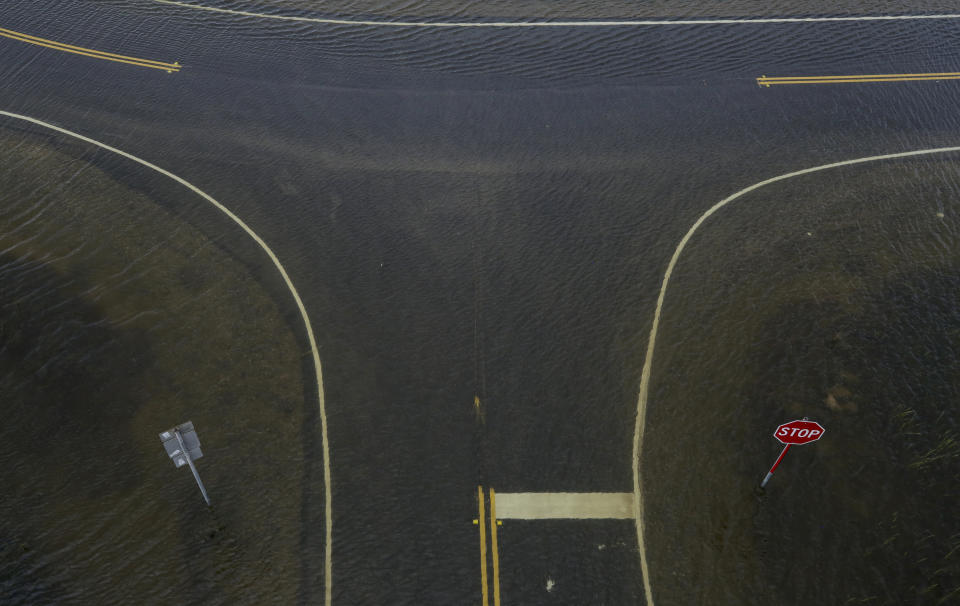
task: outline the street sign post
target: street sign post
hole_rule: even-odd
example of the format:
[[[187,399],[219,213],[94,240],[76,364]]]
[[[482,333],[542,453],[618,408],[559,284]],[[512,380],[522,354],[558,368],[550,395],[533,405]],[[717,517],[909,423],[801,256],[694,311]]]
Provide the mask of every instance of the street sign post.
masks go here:
[[[781,453],[761,483],[761,489],[765,486],[791,446],[809,443],[820,439],[826,430],[820,425],[804,417],[804,419],[792,421],[778,426],[774,433],[774,437],[786,446]]]
[[[159,434],[161,440],[167,453],[178,469],[185,464],[189,466],[208,506],[210,505],[210,500],[193,461],[203,456],[200,446],[200,441],[192,423],[188,421]]]

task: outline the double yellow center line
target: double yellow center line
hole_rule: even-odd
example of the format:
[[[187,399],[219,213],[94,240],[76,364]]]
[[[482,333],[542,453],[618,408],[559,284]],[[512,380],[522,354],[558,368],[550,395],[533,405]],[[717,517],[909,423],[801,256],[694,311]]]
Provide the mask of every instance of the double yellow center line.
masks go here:
[[[111,61],[149,68],[163,70],[169,73],[180,71],[181,66],[178,62],[170,63],[121,55],[67,44],[22,33],[0,27],[0,36],[23,42],[70,53]]]
[[[487,566],[486,526],[485,511],[485,497],[482,486],[478,486],[477,492],[478,498],[479,518],[473,522],[479,526],[481,562],[482,606],[489,606],[489,594]],[[489,517],[491,540],[492,560],[493,606],[500,606],[499,563],[497,527],[500,522],[496,519],[496,498],[494,488],[489,488],[490,510],[490,519]]]
[[[763,76],[756,78],[757,84],[761,86],[796,84],[831,84],[862,83],[943,80],[955,80],[960,79],[960,72],[944,72],[938,73],[871,74],[859,75],[815,76],[778,77]]]

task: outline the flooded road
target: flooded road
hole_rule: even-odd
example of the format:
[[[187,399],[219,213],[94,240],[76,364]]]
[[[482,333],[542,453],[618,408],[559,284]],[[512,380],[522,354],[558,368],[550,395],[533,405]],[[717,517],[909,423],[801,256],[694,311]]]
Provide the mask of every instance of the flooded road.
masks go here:
[[[0,118],[3,410],[7,418],[0,452],[7,489],[0,497],[0,587],[6,604],[153,602],[174,598],[197,604],[480,604],[498,595],[503,604],[644,604],[648,587],[656,604],[949,603],[960,583],[960,533],[950,502],[958,479],[956,331],[958,153],[946,153],[840,167],[773,183],[744,196],[705,220],[680,257],[664,300],[650,378],[639,464],[649,577],[644,580],[634,520],[505,520],[491,528],[478,508],[477,491],[632,493],[637,396],[658,295],[676,245],[704,212],[736,191],[778,175],[853,158],[960,145],[959,81],[758,87],[756,77],[953,71],[960,20],[928,20],[501,29],[363,26],[230,15],[157,2],[60,0],[11,4],[0,27],[64,43],[183,66],[172,73],[0,39],[0,107],[79,133],[164,168],[221,202],[274,251],[302,299],[323,366],[319,386],[301,313],[279,271],[252,236],[193,190],[130,159],[20,119]],[[209,6],[302,18],[470,20],[522,19],[520,6],[347,4],[319,12],[309,3],[252,2]],[[156,433],[188,419],[196,423],[206,456],[197,463],[215,506],[207,511],[189,475],[169,464]],[[628,15],[617,3],[542,11],[547,19],[763,16],[744,1],[720,16],[683,2]],[[792,451],[764,493],[756,488],[779,449],[771,433],[779,423],[807,415],[828,428],[822,441]],[[850,15],[854,7],[811,5],[774,15]],[[497,531],[496,556],[490,543],[481,568],[478,526]],[[325,491],[324,462],[331,466],[332,490]],[[948,10],[927,2],[917,12]]]

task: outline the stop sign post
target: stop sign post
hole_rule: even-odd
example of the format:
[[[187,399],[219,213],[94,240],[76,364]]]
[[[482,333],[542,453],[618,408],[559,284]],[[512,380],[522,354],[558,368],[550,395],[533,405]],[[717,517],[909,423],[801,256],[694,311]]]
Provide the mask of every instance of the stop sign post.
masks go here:
[[[815,441],[821,438],[825,430],[822,426],[815,422],[809,421],[806,417],[801,420],[795,420],[778,426],[774,433],[774,437],[786,446],[766,475],[760,486],[763,489],[791,446],[805,444]]]

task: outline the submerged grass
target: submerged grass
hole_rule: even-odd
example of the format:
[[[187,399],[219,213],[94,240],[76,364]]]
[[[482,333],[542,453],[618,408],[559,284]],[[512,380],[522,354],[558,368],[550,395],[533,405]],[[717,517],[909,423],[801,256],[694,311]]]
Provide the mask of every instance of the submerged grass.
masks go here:
[[[948,464],[960,459],[960,441],[958,441],[956,432],[951,431],[947,431],[940,439],[936,446],[925,453],[909,465],[913,469],[925,469],[938,464]]]
[[[301,574],[303,437],[306,420],[299,346],[281,311],[247,266],[190,223],[194,216],[170,213],[167,201],[189,209],[190,201],[166,197],[188,194],[167,190],[126,167],[105,171],[87,149],[7,129],[0,132],[0,332],[0,408],[6,421],[0,433],[0,457],[6,489],[0,497],[0,541],[10,536],[31,547],[27,572],[16,549],[0,549],[0,577],[14,579],[4,587],[4,604],[60,603],[59,595],[94,603],[138,603],[170,596],[193,603],[232,604],[295,603]],[[215,507],[207,511],[189,473],[174,468],[163,452],[157,433],[185,420],[195,421],[206,456],[197,463]]]
[[[826,180],[808,179],[779,185],[724,213],[690,245],[690,253],[678,270],[665,314],[648,426],[656,428],[645,453],[651,487],[666,481],[672,490],[651,494],[648,516],[663,525],[650,524],[651,561],[672,561],[671,575],[654,577],[654,585],[669,601],[690,601],[694,586],[697,601],[720,604],[903,603],[935,604],[950,599],[960,575],[956,554],[955,488],[960,477],[956,423],[960,398],[960,312],[953,303],[960,284],[960,242],[956,207],[944,204],[945,192],[960,192],[960,176],[950,162],[933,161],[858,168]],[[768,434],[779,422],[808,415],[828,428],[823,440],[791,451],[764,493],[753,492],[780,447]],[[666,520],[680,507],[703,513],[676,525]],[[709,583],[696,582],[711,570]],[[683,476],[689,484],[669,481]]]

